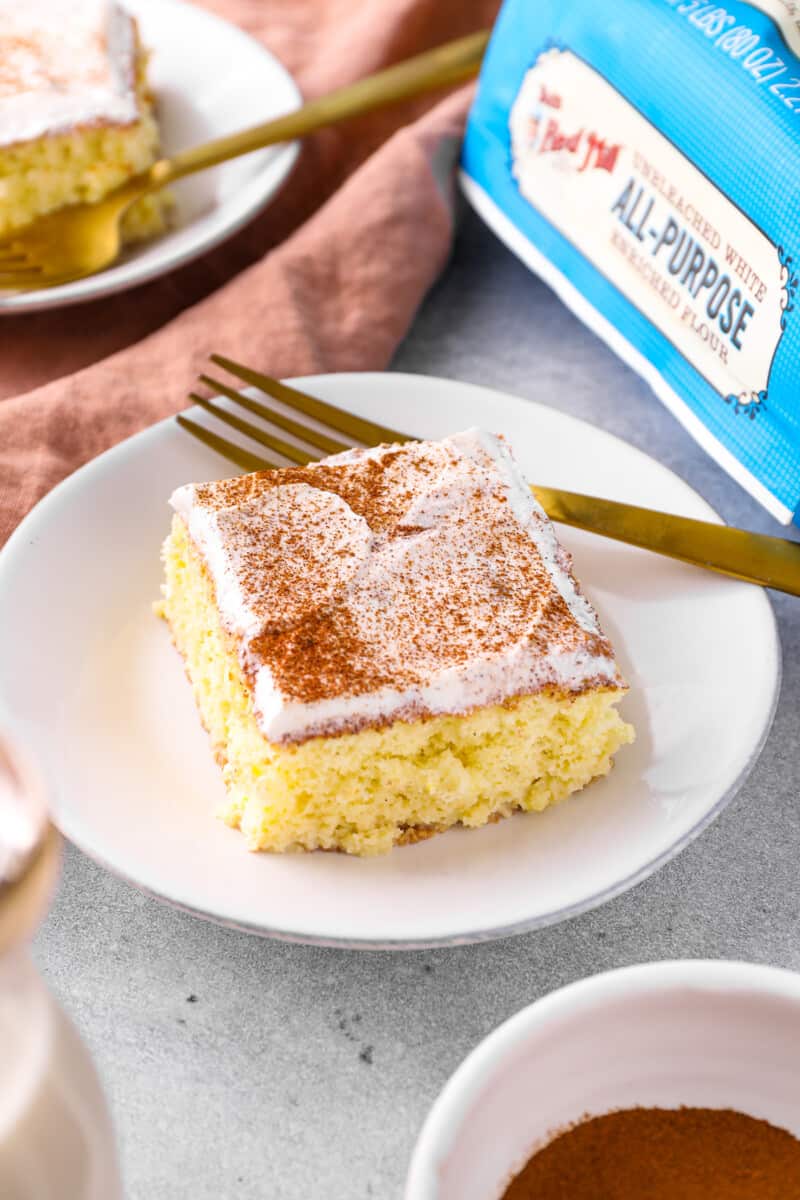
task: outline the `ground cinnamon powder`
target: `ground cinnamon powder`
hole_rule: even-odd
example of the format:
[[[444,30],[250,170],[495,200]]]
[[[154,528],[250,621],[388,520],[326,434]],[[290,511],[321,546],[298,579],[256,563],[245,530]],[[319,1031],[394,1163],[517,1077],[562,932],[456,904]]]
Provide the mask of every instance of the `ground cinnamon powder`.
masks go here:
[[[735,1111],[687,1108],[673,1110],[636,1108],[589,1119],[564,1131],[534,1155],[505,1191],[503,1200],[800,1200],[800,1142],[788,1132]]]

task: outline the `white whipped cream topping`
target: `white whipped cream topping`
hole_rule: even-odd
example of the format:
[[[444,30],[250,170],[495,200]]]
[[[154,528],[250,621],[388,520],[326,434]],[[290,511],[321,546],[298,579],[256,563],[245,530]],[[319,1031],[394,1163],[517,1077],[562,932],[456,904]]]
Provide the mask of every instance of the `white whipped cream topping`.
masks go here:
[[[257,498],[234,506],[215,510],[193,505],[185,509],[186,487],[175,493],[172,504],[188,521],[191,536],[203,552],[214,582],[218,607],[231,627],[246,637],[257,637],[267,618],[274,623],[280,619],[281,596],[271,586],[278,576],[265,571],[257,591],[247,585],[248,555],[267,533],[280,540],[281,574],[290,571],[294,578],[293,601],[296,608],[326,604],[345,586],[368,554],[372,536],[365,519],[352,512],[341,497],[298,482],[268,491]],[[331,573],[324,569],[333,557],[337,568]],[[308,525],[315,527],[313,541],[307,537]]]
[[[139,118],[135,84],[135,38],[132,17],[111,0],[0,0],[0,145],[7,145],[98,123],[130,124]]]
[[[495,435],[477,428],[472,428],[442,440],[441,445],[457,449],[460,460],[471,462],[479,473],[486,473],[487,459],[506,491],[507,499],[520,525],[524,527],[534,542],[552,581],[581,627],[592,632],[600,632],[598,618],[591,605],[577,589],[571,573],[571,559],[558,540],[553,526],[522,475],[505,441]],[[448,465],[440,479],[438,489],[430,489],[415,499],[407,511],[403,523],[409,525],[433,525],[447,516],[464,498],[473,483],[464,477],[457,466]],[[386,446],[366,450],[354,449],[326,459],[327,464],[345,463],[367,457],[379,459],[386,453]]]
[[[379,724],[399,715],[462,713],[551,685],[575,691],[591,681],[623,686],[609,646],[603,641],[596,614],[571,577],[569,556],[558,543],[554,529],[522,477],[506,445],[493,435],[472,429],[440,441],[352,451],[324,460],[323,467],[359,466],[370,460],[385,465],[403,455],[410,466],[393,481],[399,517],[388,531],[377,518],[374,529],[335,492],[312,486],[316,465],[303,472],[307,482],[290,482],[234,497],[237,481],[180,487],[170,499],[209,568],[224,626],[241,639],[241,658],[253,679],[256,720],[267,739],[279,742]],[[306,701],[279,684],[266,652],[252,653],[251,640],[266,628],[275,629],[332,604],[356,632],[354,656],[368,647],[381,678],[398,681],[364,690],[344,679],[329,694]],[[543,604],[554,591],[565,603],[545,648],[532,644],[525,608],[525,570],[535,570],[530,592]],[[439,657],[430,616],[452,604],[456,587],[456,615],[467,618],[450,662]],[[508,559],[498,553],[493,528],[510,518],[514,527],[534,544],[539,556],[508,546]],[[516,590],[507,603],[502,599],[505,569]],[[281,566],[272,579],[264,549]],[[500,640],[485,637],[496,619]],[[422,461],[426,471],[420,476],[411,468]]]

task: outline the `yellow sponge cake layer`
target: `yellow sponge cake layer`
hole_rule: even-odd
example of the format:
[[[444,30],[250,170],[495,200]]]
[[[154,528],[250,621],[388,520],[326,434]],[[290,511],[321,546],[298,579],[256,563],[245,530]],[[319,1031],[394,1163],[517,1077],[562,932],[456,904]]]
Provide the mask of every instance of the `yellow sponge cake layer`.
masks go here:
[[[622,687],[600,687],[574,694],[551,687],[462,715],[431,716],[329,737],[312,737],[297,744],[269,742],[257,725],[251,689],[240,667],[235,641],[221,625],[213,584],[181,517],[176,516],[163,553],[166,577],[161,613],[168,620],[194,690],[199,711],[223,768],[228,797],[219,814],[228,824],[240,828],[250,849],[278,851],[337,849],[361,855],[386,853],[394,844],[413,841],[457,824],[474,827],[519,810],[542,811],[610,770],[614,751],[633,739],[633,729],[621,719],[615,707],[624,694]]]
[[[68,205],[96,202],[129,179],[145,170],[155,161],[158,145],[158,130],[153,116],[148,114],[130,128],[96,127],[56,134],[0,149],[0,237],[12,233],[42,216]],[[122,226],[125,241],[133,241],[157,235],[165,229],[165,216],[171,204],[160,195],[156,194],[139,200],[126,215]]]

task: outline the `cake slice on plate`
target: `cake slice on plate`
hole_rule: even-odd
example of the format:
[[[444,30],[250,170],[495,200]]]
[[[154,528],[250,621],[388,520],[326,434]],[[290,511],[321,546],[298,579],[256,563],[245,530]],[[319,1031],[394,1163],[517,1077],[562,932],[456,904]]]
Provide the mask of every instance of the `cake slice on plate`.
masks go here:
[[[242,831],[250,848],[278,851],[334,849],[373,855],[458,825],[476,827],[519,810],[542,810],[611,770],[613,754],[634,735],[616,710],[626,688],[595,613],[571,574],[571,561],[501,438],[471,429],[446,439],[350,451],[315,464],[182,487],[172,496],[173,524],[163,552],[166,577],[161,608],[187,667],[201,716],[222,766],[228,797],[221,816]]]
[[[146,55],[141,46],[134,18],[111,0],[0,0],[0,236],[5,236],[47,214],[67,205],[98,200],[154,163],[159,150],[159,135],[146,76]],[[123,236],[129,241],[152,236],[164,230],[169,198],[158,192],[136,202],[123,219]]]

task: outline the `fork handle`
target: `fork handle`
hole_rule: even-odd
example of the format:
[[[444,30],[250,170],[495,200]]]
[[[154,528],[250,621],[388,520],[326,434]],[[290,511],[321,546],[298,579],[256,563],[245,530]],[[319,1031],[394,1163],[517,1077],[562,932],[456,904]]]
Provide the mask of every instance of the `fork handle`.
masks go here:
[[[532,490],[550,518],[555,521],[586,530],[746,581],[800,596],[800,542],[658,512],[626,504],[550,488],[535,486]]]
[[[158,161],[142,176],[137,179],[137,194],[159,188],[185,176],[262,148],[301,137],[321,128],[419,94],[465,80],[477,75],[490,32],[486,30],[451,42],[421,54],[320,98],[310,101],[295,111],[244,131],[212,141]]]

